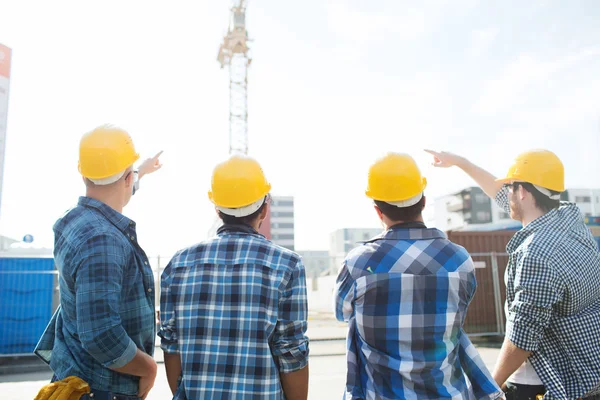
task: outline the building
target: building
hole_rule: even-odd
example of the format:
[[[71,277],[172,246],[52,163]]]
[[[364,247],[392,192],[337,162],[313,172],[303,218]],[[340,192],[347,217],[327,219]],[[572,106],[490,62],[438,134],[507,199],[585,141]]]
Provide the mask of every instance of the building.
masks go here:
[[[291,196],[272,196],[272,203],[265,219],[259,231],[274,243],[293,251],[295,250],[294,215],[294,198]]]
[[[585,217],[600,215],[600,189],[568,189],[560,195],[562,200],[576,203]]]
[[[470,225],[497,223],[505,222],[510,220],[510,216],[499,207],[478,187],[468,187],[468,188],[452,194],[436,198],[434,204],[434,222],[435,227],[443,231],[463,228]]]
[[[306,250],[297,252],[302,258],[303,263],[306,273],[306,278],[316,278],[325,272],[330,270],[331,266],[329,254],[328,250],[319,251],[321,250]]]
[[[337,272],[347,254],[354,248],[362,244],[360,242],[368,240],[382,233],[383,229],[381,228],[343,228],[335,231],[330,234],[329,256],[332,264],[329,271],[334,274]]]
[[[463,230],[472,227],[483,226],[501,226],[511,223],[510,215],[503,210],[478,187],[469,187],[459,192],[437,198],[434,202],[434,215],[428,218],[428,223],[434,222],[434,226],[442,231],[455,230]],[[600,189],[567,189],[561,196],[561,200],[573,202],[577,204],[585,216],[597,215],[600,211]]]

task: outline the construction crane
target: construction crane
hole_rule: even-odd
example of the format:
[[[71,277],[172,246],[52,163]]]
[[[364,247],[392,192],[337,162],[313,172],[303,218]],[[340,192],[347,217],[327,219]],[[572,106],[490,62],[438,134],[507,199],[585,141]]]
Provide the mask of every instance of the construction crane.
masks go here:
[[[229,92],[229,106],[230,110],[229,123],[229,154],[248,154],[248,130],[247,126],[248,116],[247,96],[248,68],[251,62],[248,45],[249,40],[245,22],[247,2],[246,0],[233,0],[230,15],[230,20],[228,30],[219,49],[217,60],[222,68],[228,65],[230,79]]]

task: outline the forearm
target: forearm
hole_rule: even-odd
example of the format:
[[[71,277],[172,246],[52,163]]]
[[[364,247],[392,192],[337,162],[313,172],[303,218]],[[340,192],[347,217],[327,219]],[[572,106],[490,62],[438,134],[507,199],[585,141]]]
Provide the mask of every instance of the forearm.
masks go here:
[[[181,356],[177,353],[172,354],[164,353],[164,357],[165,367],[168,383],[172,393],[175,394],[178,387],[178,380],[180,375],[182,371],[181,364]]]
[[[519,348],[515,345],[506,337],[502,346],[494,371],[493,376],[498,385],[503,386],[507,380],[527,359],[532,354],[530,352]]]
[[[133,359],[128,363],[122,367],[116,368],[110,368],[116,371],[122,373],[142,377],[155,376],[157,372],[157,365],[153,358],[139,349],[137,351]]]
[[[495,199],[498,192],[502,189],[503,183],[496,182],[496,177],[482,168],[474,164],[465,158],[460,158],[460,162],[456,165],[470,176],[482,189],[490,198]]]
[[[284,373],[280,374],[282,387],[287,400],[306,400],[308,396],[309,370],[308,363],[304,368],[290,373]]]

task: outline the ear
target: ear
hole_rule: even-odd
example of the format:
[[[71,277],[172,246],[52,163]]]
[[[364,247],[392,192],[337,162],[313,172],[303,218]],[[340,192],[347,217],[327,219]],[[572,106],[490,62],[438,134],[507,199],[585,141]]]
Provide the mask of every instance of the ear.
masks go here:
[[[383,220],[383,216],[382,212],[376,204],[375,203],[374,208],[380,220]]]
[[[125,184],[127,188],[129,188],[133,186],[134,174],[134,172],[132,171],[125,174],[127,175],[127,176],[125,180]]]
[[[262,210],[259,215],[260,220],[264,220],[266,217],[268,211],[268,207],[270,207],[271,206],[267,204]]]
[[[423,197],[423,206],[422,210],[424,210],[426,206],[427,203],[427,199],[424,195]]]

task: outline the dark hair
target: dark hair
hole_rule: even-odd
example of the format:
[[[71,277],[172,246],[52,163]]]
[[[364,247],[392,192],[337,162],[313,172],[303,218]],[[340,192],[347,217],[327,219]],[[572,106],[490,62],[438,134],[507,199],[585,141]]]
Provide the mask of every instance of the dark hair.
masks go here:
[[[386,217],[393,221],[413,222],[419,217],[420,217],[424,207],[425,201],[425,195],[419,201],[419,202],[411,206],[407,207],[398,207],[388,203],[379,200],[375,200],[375,203],[377,206]]]
[[[219,216],[222,220],[224,224],[235,224],[240,225],[238,224],[252,225],[258,217],[261,212],[263,211],[267,204],[265,201],[260,208],[256,211],[248,216],[242,217],[237,217],[225,214],[219,211]]]
[[[527,191],[532,194],[535,202],[536,206],[544,212],[548,212],[554,209],[559,208],[560,204],[560,200],[554,200],[543,194],[533,186],[533,184],[525,182],[515,182],[514,184],[522,187]],[[551,194],[554,195],[561,193],[550,190]]]

